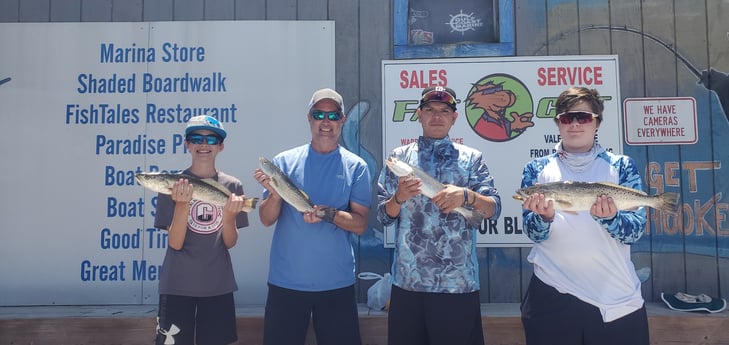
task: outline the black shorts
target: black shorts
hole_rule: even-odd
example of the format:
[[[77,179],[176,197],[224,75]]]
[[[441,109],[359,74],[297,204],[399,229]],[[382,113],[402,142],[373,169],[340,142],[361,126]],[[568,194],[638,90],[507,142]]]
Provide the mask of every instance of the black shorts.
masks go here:
[[[484,341],[479,292],[461,293],[432,293],[408,291],[393,285],[388,314],[388,345],[420,345],[424,344],[445,345],[483,345]]]
[[[230,344],[237,341],[237,330],[235,308],[233,293],[209,297],[194,297],[171,295],[160,295],[159,302],[157,333],[155,344],[170,344],[173,338],[175,345],[192,345],[196,344],[215,345],[221,345]]]
[[[361,341],[355,292],[354,286],[332,290],[312,292],[287,289],[270,284],[267,284],[269,288],[265,310],[264,323],[264,345],[304,345],[307,333],[310,319],[313,319],[313,326],[316,336],[316,344],[321,345],[360,345]]]
[[[625,345],[649,345],[649,329],[645,305],[640,309],[611,322],[604,322],[599,308],[583,301],[570,294],[562,293],[542,281],[533,275],[521,306],[522,319],[527,345],[549,345],[553,344],[568,345],[612,345],[616,344]]]

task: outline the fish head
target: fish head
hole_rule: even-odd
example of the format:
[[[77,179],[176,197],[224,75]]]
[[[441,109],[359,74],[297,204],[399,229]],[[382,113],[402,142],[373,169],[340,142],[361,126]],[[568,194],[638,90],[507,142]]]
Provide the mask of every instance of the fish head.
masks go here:
[[[388,167],[395,175],[399,177],[411,175],[413,174],[413,170],[410,165],[394,157],[390,157],[385,160],[385,163]]]
[[[537,186],[529,186],[531,187],[527,187],[516,190],[514,195],[512,196],[514,199],[519,201],[523,203],[526,199],[537,193],[541,193],[540,192],[536,187]]]
[[[177,179],[168,174],[164,174],[156,172],[143,172],[135,174],[135,180],[141,185],[146,188],[159,193],[165,193],[169,194]]]
[[[259,165],[261,169],[265,174],[270,176],[274,175],[277,170],[279,170],[271,161],[264,157],[259,157]]]

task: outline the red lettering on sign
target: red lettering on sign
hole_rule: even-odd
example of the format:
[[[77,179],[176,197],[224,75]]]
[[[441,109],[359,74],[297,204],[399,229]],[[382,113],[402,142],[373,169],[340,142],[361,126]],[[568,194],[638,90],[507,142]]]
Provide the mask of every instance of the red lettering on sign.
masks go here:
[[[554,86],[565,85],[569,86],[576,85],[604,85],[602,66],[596,66],[592,67],[588,66],[586,67],[542,67],[537,70],[537,83],[541,86]]]
[[[403,89],[415,88],[419,89],[436,86],[447,86],[447,71],[442,69],[438,70],[433,70],[416,70],[408,71],[403,69],[400,73],[400,87]]]

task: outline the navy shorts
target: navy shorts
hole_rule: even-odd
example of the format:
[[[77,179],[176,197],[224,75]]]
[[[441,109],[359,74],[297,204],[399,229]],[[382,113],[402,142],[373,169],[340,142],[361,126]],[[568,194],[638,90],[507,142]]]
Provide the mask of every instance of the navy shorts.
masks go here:
[[[316,344],[321,345],[360,345],[361,341],[355,292],[354,286],[332,290],[311,292],[288,289],[269,284],[269,288],[265,310],[263,345],[303,345],[305,342],[310,320],[313,319],[313,326],[316,336]]]
[[[194,297],[171,295],[160,295],[159,302],[157,333],[155,343],[159,345],[168,344],[173,340],[175,345],[193,345],[197,344],[214,345],[221,345],[230,344],[237,341],[237,330],[235,308],[233,293],[209,297]]]
[[[533,275],[521,306],[522,319],[527,345],[550,345],[554,344],[567,345],[649,345],[649,329],[645,305],[640,309],[611,322],[603,322],[602,316],[598,308],[571,295],[561,293],[554,288],[546,284]]]

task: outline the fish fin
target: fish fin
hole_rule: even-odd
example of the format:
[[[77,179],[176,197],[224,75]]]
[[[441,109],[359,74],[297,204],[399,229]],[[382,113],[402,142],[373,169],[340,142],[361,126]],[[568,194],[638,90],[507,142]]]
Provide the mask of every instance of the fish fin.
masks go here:
[[[453,210],[462,215],[468,222],[470,224],[475,227],[480,227],[484,218],[484,214],[480,211],[476,210],[470,210],[463,207],[459,207]]]
[[[580,213],[579,212],[570,210],[564,210],[561,212],[567,213],[572,215],[576,215]]]
[[[255,197],[251,198],[246,198],[244,201],[243,211],[247,213],[249,213],[256,208],[259,201],[259,198]]]
[[[680,197],[680,193],[670,192],[664,192],[658,196],[661,202],[659,208],[661,210],[671,214],[678,214],[681,205],[679,201]]]
[[[322,219],[323,220],[333,224],[333,222],[335,215],[338,210],[338,209],[331,207],[322,207],[324,208],[320,208],[315,211],[316,216]]]
[[[566,210],[571,209],[573,205],[572,203],[566,200],[562,199],[553,199],[553,201],[555,205],[555,209],[560,208],[558,209]],[[559,207],[556,206],[560,205],[559,206]]]
[[[306,192],[302,190],[299,188],[297,188],[301,193],[303,195],[307,198],[305,199],[309,199],[310,200],[311,199]]]

